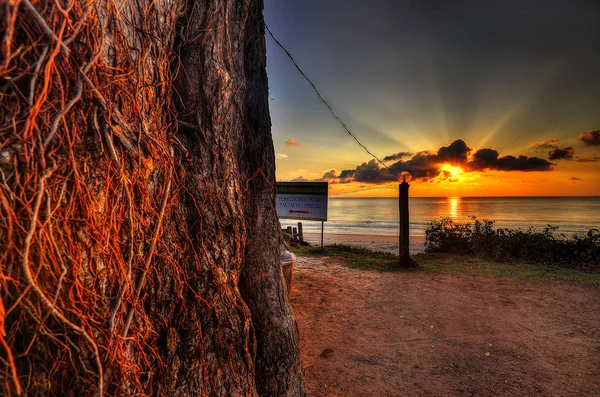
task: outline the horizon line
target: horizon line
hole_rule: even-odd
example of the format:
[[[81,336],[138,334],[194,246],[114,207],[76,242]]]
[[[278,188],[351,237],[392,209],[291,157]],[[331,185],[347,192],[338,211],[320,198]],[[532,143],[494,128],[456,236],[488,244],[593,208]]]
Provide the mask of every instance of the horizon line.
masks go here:
[[[524,196],[513,195],[511,196],[410,196],[410,198],[600,198],[600,195],[582,195],[572,196],[562,195],[564,196],[550,195]],[[350,199],[372,199],[377,198],[394,199],[398,199],[398,197],[392,196],[353,196],[329,195],[329,198]]]

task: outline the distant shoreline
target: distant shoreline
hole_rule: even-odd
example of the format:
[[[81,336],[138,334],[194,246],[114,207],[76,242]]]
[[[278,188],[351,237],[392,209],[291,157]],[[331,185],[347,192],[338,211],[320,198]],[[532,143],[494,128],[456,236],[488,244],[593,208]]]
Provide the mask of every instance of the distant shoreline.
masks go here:
[[[424,198],[433,199],[447,199],[451,198],[472,199],[490,198],[491,199],[506,199],[504,198],[515,199],[513,198],[523,199],[534,198],[532,199],[540,198],[553,199],[551,198],[563,199],[567,199],[571,198],[575,199],[588,198],[595,198],[600,199],[600,196],[596,195],[568,196],[518,196],[513,196],[411,196],[410,199],[420,199]],[[350,196],[330,195],[328,199],[398,199],[398,196]]]
[[[382,251],[394,253],[398,253],[398,236],[382,235],[356,234],[350,234],[330,233],[324,232],[324,245],[335,244],[344,244],[357,246],[377,251]],[[410,235],[410,251],[412,255],[424,251],[424,247],[425,237],[417,235]],[[304,232],[304,239],[312,245],[320,245],[321,233]]]

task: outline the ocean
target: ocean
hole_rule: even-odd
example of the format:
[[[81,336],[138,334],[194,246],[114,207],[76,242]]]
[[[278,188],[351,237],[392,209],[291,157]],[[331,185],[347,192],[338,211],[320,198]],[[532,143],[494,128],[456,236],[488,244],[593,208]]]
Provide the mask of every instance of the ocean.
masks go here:
[[[471,215],[481,220],[496,220],[495,227],[527,230],[530,226],[540,231],[548,224],[559,227],[557,233],[564,233],[568,235],[585,232],[591,228],[600,229],[600,197],[468,197],[464,198],[409,198],[410,236],[424,237],[427,226],[431,220],[437,220],[444,216],[458,222],[468,222]],[[398,236],[398,198],[329,198],[328,211],[328,220],[325,224],[325,234],[351,234],[389,236]],[[321,233],[321,222],[302,221],[304,231],[310,233]],[[282,227],[296,226],[297,222],[281,219]]]

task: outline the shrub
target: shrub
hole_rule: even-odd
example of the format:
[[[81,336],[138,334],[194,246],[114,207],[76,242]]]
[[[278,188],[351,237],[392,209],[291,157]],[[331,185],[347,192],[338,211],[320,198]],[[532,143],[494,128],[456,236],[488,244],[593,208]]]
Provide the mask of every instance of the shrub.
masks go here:
[[[431,221],[426,230],[426,252],[443,252],[483,256],[499,261],[507,262],[522,261],[550,265],[556,265],[588,271],[600,272],[600,230],[591,228],[586,234],[579,234],[569,237],[563,234],[555,233],[559,228],[549,225],[540,232],[536,231],[532,228],[526,230],[494,228],[495,221],[485,220],[481,221],[472,216],[473,221],[463,224],[454,222],[448,218]]]

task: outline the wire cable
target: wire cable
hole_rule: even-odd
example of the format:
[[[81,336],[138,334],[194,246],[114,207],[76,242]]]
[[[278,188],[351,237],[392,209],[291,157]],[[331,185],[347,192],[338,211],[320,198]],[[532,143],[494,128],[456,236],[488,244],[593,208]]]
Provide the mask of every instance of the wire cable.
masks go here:
[[[380,164],[393,174],[395,173],[382,161],[375,155],[364,145],[360,142],[358,138],[354,135],[343,121],[338,116],[335,112],[332,107],[323,97],[320,92],[315,85],[309,78],[301,69],[296,61],[291,54],[275,36],[269,28],[265,23],[265,27],[267,31],[271,37],[275,42],[286,54],[299,72],[312,87],[321,101],[323,102],[330,112],[352,138],[372,157]]]

